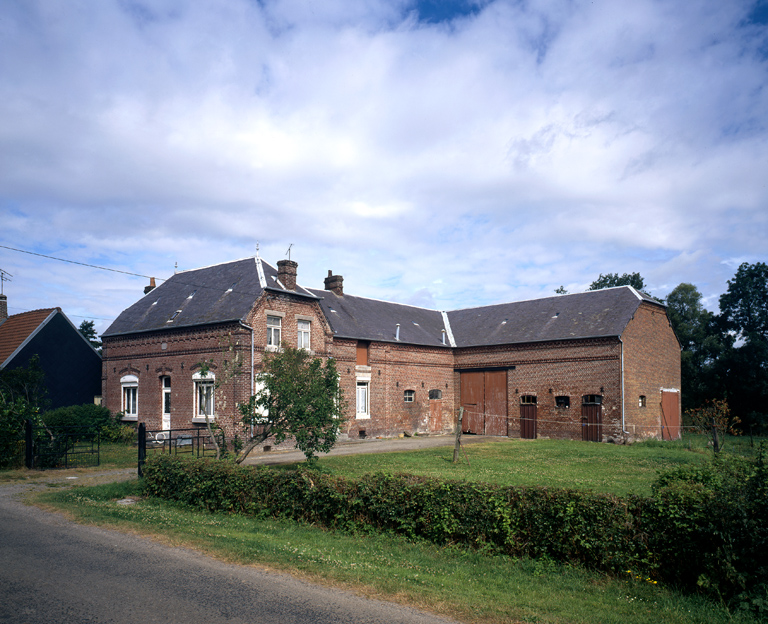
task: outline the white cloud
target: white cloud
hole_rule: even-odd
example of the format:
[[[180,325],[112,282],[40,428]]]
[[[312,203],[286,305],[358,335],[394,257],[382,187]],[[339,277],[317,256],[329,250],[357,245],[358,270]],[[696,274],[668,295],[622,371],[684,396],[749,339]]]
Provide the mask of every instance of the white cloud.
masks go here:
[[[571,290],[587,285],[601,273],[638,271],[661,290],[685,281],[695,283],[710,298],[723,291],[733,257],[765,258],[767,126],[766,61],[758,28],[743,24],[750,3],[703,0],[692,5],[650,2],[488,2],[474,14],[435,24],[419,21],[415,2],[216,1],[143,3],[82,0],[74,2],[9,3],[0,8],[0,202],[4,244],[161,277],[177,263],[185,269],[253,254],[258,240],[263,258],[275,263],[292,242],[302,284],[320,286],[328,268],[344,275],[347,292],[449,308],[550,294],[561,283]],[[30,273],[18,254],[0,248],[0,267],[26,275],[5,286],[19,307],[89,305],[96,315],[114,316],[135,298],[138,278],[83,278],[74,267],[35,260],[40,271]]]

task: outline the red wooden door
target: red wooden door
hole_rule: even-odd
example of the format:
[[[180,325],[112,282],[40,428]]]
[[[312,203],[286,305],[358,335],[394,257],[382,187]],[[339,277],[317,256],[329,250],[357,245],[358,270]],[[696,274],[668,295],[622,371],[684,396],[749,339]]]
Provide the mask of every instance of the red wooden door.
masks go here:
[[[535,439],[537,435],[537,405],[535,396],[522,396],[520,407],[520,436],[524,439]]]
[[[662,425],[662,436],[664,440],[679,439],[681,434],[680,427],[680,395],[678,392],[666,391],[662,391],[661,395]]]
[[[593,441],[602,442],[601,404],[589,402],[582,402],[582,437],[583,441]]]
[[[485,419],[485,435],[508,436],[507,401],[507,371],[486,371],[485,376],[484,407]]]
[[[460,382],[461,404],[464,409],[462,425],[462,433],[484,434],[484,420],[483,416],[484,408],[484,372],[462,372],[460,376]]]

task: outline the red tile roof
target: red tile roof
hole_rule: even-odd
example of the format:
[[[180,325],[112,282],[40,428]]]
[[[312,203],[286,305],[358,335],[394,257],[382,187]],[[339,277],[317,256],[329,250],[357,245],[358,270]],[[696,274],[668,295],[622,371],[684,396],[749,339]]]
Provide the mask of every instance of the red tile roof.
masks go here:
[[[52,312],[57,311],[61,312],[61,308],[54,308],[50,309],[40,309],[9,316],[0,326],[0,365],[2,365],[14,352],[48,317]]]

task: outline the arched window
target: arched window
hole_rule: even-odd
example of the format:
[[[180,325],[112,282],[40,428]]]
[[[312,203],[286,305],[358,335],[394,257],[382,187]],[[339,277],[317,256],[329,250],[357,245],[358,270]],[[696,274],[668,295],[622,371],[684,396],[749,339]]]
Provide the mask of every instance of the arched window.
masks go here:
[[[205,376],[198,372],[194,373],[193,377],[194,387],[194,403],[193,422],[206,422],[206,414],[209,420],[215,420],[215,374],[209,371]]]
[[[122,393],[122,401],[121,410],[123,414],[123,420],[138,420],[138,377],[134,375],[126,375],[120,378]]]

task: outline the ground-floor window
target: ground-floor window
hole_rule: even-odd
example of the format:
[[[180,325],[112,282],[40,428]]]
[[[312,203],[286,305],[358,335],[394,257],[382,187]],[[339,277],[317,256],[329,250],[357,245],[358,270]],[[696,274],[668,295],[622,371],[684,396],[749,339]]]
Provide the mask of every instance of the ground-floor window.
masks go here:
[[[193,418],[193,422],[205,422],[207,414],[209,420],[215,419],[215,376],[210,372],[204,377],[198,373],[193,376],[195,404]]]
[[[370,384],[366,381],[358,381],[356,385],[356,418],[361,419],[370,418]]]
[[[122,398],[122,411],[124,420],[138,420],[138,377],[131,375],[127,375],[121,378]]]

